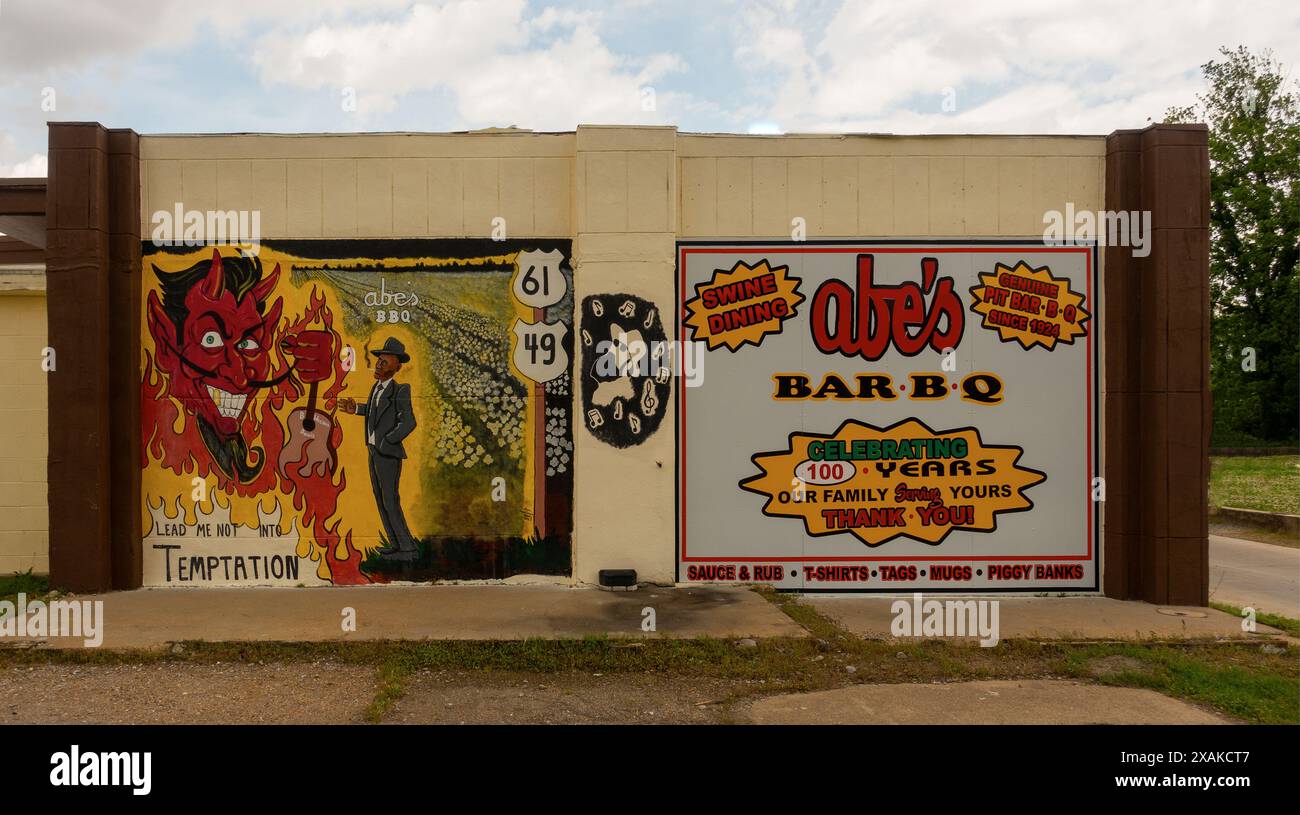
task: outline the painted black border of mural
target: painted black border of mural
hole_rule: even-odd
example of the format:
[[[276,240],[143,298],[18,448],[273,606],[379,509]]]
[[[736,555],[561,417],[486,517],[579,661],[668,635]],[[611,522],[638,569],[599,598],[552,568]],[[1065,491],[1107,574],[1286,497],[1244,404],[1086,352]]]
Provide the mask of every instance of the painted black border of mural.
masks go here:
[[[354,257],[394,258],[415,257],[431,254],[426,249],[435,248],[441,251],[469,254],[490,254],[514,251],[523,248],[545,251],[559,250],[566,256],[566,266],[570,266],[573,240],[569,238],[527,238],[513,237],[499,241],[488,238],[366,238],[339,237],[333,238],[283,239],[266,239],[258,242],[259,246],[303,258],[327,260],[337,257],[337,246],[347,243]],[[164,244],[160,245],[146,239],[141,242],[146,254],[160,252],[175,254],[191,253],[204,246],[238,248],[235,244],[205,244],[192,246]]]
[[[800,241],[785,239],[721,239],[677,240],[674,246],[673,293],[676,316],[673,339],[680,342],[683,336],[683,320],[681,250],[685,247],[723,246],[754,247],[776,246],[796,249],[801,246],[996,246],[1033,248],[1068,247],[1087,249],[1090,255],[1091,283],[1094,298],[1091,329],[1086,336],[1093,350],[1092,383],[1093,405],[1092,454],[1095,465],[1094,476],[1101,476],[1104,471],[1100,442],[1103,407],[1100,398],[1101,360],[1096,338],[1102,333],[1105,316],[1097,306],[1100,276],[1097,241],[1049,241],[1039,237],[1015,239],[1000,238],[872,239],[824,239]],[[964,594],[974,596],[996,594],[1022,594],[1048,592],[1076,594],[1101,592],[1101,502],[1093,501],[1092,548],[1093,579],[1091,587],[1062,587],[1058,585],[1027,585],[1003,588],[939,587],[916,589],[926,594]],[[681,388],[676,388],[673,395],[674,433],[674,573],[674,580],[680,583],[681,523],[681,452],[680,448]],[[915,590],[903,587],[883,588],[801,588],[778,588],[777,592],[816,594],[869,594],[888,595],[909,594]],[[686,585],[709,585],[704,583],[690,583]]]

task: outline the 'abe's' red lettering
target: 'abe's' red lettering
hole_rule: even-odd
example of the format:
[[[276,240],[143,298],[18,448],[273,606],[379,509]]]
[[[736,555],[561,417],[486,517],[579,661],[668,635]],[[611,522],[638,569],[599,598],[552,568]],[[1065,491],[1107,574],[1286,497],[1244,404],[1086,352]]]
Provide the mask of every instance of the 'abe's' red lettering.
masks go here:
[[[938,278],[937,284],[938,260],[928,256],[921,260],[922,285],[910,281],[899,285],[877,284],[873,282],[874,255],[861,253],[858,257],[856,292],[840,279],[827,280],[816,290],[811,306],[810,323],[814,342],[821,351],[876,360],[882,357],[892,343],[902,355],[911,356],[918,354],[928,345],[936,351],[958,347],[964,328],[963,307],[951,277]],[[830,324],[829,310],[832,303],[835,307],[834,325]],[[947,317],[947,324],[941,332],[938,327],[942,317]],[[934,288],[934,293],[927,306],[924,296]]]

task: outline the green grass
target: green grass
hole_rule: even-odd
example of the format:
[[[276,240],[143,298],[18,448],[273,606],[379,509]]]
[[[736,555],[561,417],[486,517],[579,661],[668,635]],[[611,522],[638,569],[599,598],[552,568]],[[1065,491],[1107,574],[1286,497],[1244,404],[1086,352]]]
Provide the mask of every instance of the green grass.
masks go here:
[[[1222,423],[1216,422],[1213,427],[1211,447],[1226,448],[1294,448],[1297,444],[1297,439],[1264,439],[1242,430],[1224,426]]]
[[[25,594],[30,600],[45,596],[49,590],[49,582],[47,577],[43,575],[34,575],[30,569],[25,572],[6,575],[0,575],[0,600],[14,601],[19,593]]]
[[[1296,637],[1300,637],[1300,620],[1264,612],[1256,612],[1256,622],[1276,628]],[[1214,608],[1238,617],[1242,617],[1242,608],[1230,605],[1211,601],[1209,605]]]
[[[1233,456],[1211,458],[1210,503],[1212,507],[1232,507],[1290,514],[1300,514],[1300,456]]]
[[[1254,723],[1300,724],[1300,662],[1295,648],[1259,641],[1236,643],[1193,642],[1073,644],[1009,640],[990,650],[926,640],[896,653],[894,672],[922,674],[925,666],[940,665],[945,677],[940,680],[1043,676],[1064,676],[1116,686],[1144,688],[1212,707],[1235,718]],[[760,592],[813,634],[831,643],[842,644],[861,661],[881,658],[880,647],[897,648],[897,642],[879,643],[850,636],[831,620],[788,595]],[[1257,621],[1300,636],[1300,621],[1269,614],[1258,614]],[[870,677],[881,669],[872,665],[858,681],[882,681]],[[1102,668],[1117,657],[1126,668],[1116,671]],[[1220,609],[1240,616],[1240,609],[1219,605]],[[915,668],[906,663],[920,661]]]
[[[1171,696],[1207,705],[1247,722],[1274,724],[1300,724],[1300,679],[1295,652],[1292,648],[1272,658],[1258,648],[1241,645],[1221,645],[1209,647],[1185,647],[1106,644],[1087,646],[1066,653],[1067,670],[1077,678],[1091,677],[1103,684],[1151,689]],[[1134,661],[1136,667],[1098,678],[1092,671],[1093,660],[1116,656]]]
[[[375,695],[367,707],[365,713],[366,720],[372,723],[380,723],[385,715],[394,707],[404,694],[410,674],[409,669],[395,661],[387,661],[378,668],[377,685]]]

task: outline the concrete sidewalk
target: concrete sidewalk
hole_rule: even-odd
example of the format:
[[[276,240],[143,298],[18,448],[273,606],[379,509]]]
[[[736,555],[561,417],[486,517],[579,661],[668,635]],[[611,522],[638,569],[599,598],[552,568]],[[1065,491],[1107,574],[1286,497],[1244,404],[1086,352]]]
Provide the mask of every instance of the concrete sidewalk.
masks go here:
[[[1101,597],[1004,597],[999,599],[1000,638],[1094,639],[1209,638],[1244,638],[1283,633],[1260,624],[1257,635],[1243,632],[1240,618],[1209,608],[1157,606],[1137,601],[1124,601]],[[890,608],[896,598],[847,595],[815,595],[803,600],[859,636],[888,638],[894,616]],[[924,595],[925,602],[968,599],[946,595]]]
[[[644,588],[629,593],[545,585],[371,586],[367,587],[183,589],[157,589],[79,596],[70,599],[104,601],[104,648],[157,648],[179,640],[240,641],[445,640],[506,640],[589,636],[683,638],[710,636],[720,638],[806,636],[806,632],[772,604],[747,588]],[[81,639],[51,638],[43,644],[58,648],[82,647]],[[344,633],[342,626],[344,608],[355,609],[356,631]],[[642,631],[643,609],[654,609],[655,632]]]
[[[550,585],[429,585],[369,587],[183,589],[151,589],[69,598],[104,602],[103,647],[113,649],[150,649],[185,640],[307,642],[358,640],[506,640],[592,636],[674,638],[748,638],[807,636],[807,632],[761,596],[745,587],[648,587],[630,593]],[[1233,616],[1207,608],[1169,608],[1097,597],[1075,598],[1000,598],[1000,638],[1111,639],[1250,637]],[[860,636],[889,638],[895,598],[864,595],[810,595],[799,598]],[[48,638],[37,644],[57,648],[84,647],[81,638]],[[355,611],[356,631],[343,631],[346,608]],[[654,631],[642,630],[646,609],[653,609]],[[931,594],[926,600],[961,599]],[[1260,625],[1261,635],[1279,633]]]
[[[1224,717],[1186,702],[1144,689],[1107,687],[1060,680],[1003,680],[936,684],[864,684],[820,692],[774,696],[755,701],[750,710],[750,719],[757,724],[1144,724],[1219,724],[1227,721]]]

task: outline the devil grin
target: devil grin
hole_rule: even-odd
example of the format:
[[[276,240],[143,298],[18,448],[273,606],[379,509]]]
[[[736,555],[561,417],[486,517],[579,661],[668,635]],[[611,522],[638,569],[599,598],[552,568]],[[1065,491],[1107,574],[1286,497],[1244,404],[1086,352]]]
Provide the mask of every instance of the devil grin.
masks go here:
[[[193,384],[205,390],[210,400],[209,407],[195,411],[200,433],[216,467],[226,475],[246,484],[256,477],[261,470],[263,462],[263,453],[261,447],[252,447],[241,433],[241,426],[245,412],[254,401],[249,398],[254,392],[235,392],[212,384],[204,380],[195,380]]]
[[[238,420],[242,417],[246,406],[248,398],[251,394],[247,393],[237,393],[221,389],[205,382],[207,391],[217,409],[220,416],[224,418]]]

